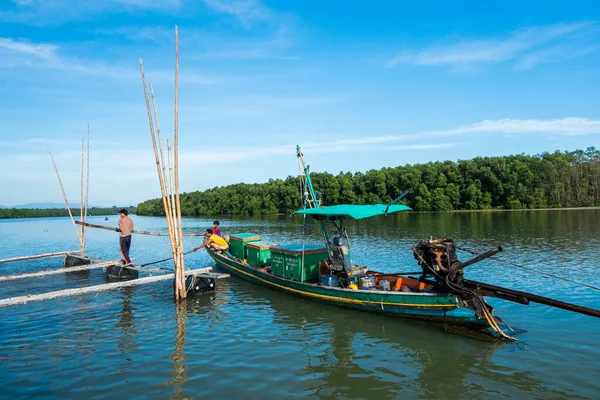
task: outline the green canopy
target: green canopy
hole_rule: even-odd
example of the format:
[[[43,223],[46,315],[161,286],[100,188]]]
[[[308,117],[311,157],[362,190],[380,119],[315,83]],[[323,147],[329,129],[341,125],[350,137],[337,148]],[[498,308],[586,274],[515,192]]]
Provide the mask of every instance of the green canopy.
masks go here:
[[[350,217],[357,220],[386,214],[386,207],[388,215],[395,212],[412,210],[411,208],[405,205],[392,205],[390,206],[382,204],[366,205],[344,205],[338,205],[319,208],[300,209],[292,214],[301,214],[310,215],[317,218],[320,217],[334,219],[341,217]]]

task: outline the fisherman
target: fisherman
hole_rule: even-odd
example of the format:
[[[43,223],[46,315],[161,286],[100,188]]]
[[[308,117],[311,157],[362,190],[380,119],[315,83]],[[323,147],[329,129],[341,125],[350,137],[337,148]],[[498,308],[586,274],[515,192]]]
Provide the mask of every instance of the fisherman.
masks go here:
[[[217,220],[215,220],[213,224],[214,225],[213,229],[213,233],[218,236],[222,238],[224,237],[222,229],[220,226],[220,222]]]
[[[132,220],[128,216],[128,211],[124,209],[119,210],[120,218],[118,223],[119,227],[115,230],[121,233],[120,238],[120,250],[123,261],[124,266],[132,265],[131,260],[129,256],[129,252],[131,244],[131,235],[134,229],[134,225]]]
[[[193,250],[194,252],[208,245],[219,253],[228,249],[229,247],[228,243],[222,238],[213,233],[213,229],[207,229],[205,235],[207,238],[203,244],[194,248]]]

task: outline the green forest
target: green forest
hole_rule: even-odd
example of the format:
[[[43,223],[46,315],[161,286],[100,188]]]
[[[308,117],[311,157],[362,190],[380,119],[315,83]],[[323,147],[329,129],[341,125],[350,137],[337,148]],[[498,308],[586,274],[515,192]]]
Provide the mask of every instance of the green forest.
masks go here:
[[[66,208],[62,209],[55,208],[47,209],[32,209],[10,208],[0,209],[0,219],[19,218],[57,217],[63,217],[69,215]],[[92,216],[107,215],[116,215],[123,207],[112,206],[114,207],[94,207],[88,209],[88,215]],[[74,218],[78,220],[80,215],[79,209],[72,210]],[[125,207],[131,213],[135,214],[136,208],[134,207]]]
[[[322,192],[322,205],[388,203],[405,190],[411,191],[401,202],[418,211],[478,210],[493,209],[523,209],[600,206],[600,152],[593,146],[585,150],[545,153],[537,155],[516,155],[497,157],[479,157],[469,160],[434,162],[373,170],[363,173],[340,172],[337,176],[330,173],[311,173],[315,190]],[[263,184],[248,184],[242,183],[182,194],[181,198],[182,216],[251,215],[289,213],[301,207],[301,197],[299,187],[299,177],[290,177],[283,180],[274,178]],[[161,199],[152,199],[138,204],[137,215],[164,215]]]

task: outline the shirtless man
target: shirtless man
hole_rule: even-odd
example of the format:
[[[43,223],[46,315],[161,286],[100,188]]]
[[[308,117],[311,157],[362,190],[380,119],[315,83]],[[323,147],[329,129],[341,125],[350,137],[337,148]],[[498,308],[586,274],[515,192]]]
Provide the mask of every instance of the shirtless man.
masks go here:
[[[128,216],[128,211],[125,209],[119,210],[120,218],[118,223],[119,227],[115,230],[121,233],[120,238],[120,249],[123,260],[124,266],[131,265],[131,260],[129,256],[129,252],[131,244],[131,235],[134,229],[134,225],[132,220]]]

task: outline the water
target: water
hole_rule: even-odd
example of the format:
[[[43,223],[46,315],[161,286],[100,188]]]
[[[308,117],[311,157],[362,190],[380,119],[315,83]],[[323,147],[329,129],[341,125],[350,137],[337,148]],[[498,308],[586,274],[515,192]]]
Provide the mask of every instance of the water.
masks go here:
[[[600,391],[600,323],[599,319],[534,304],[527,306],[491,299],[497,313],[513,326],[525,330],[518,343],[490,343],[450,334],[392,317],[385,317],[323,305],[259,287],[233,277],[220,281],[216,293],[193,297],[178,305],[173,302],[172,285],[166,282],[0,308],[0,398],[241,398],[256,399],[297,397],[320,398],[529,399],[597,398]],[[501,245],[506,249],[499,257],[540,270],[599,286],[600,210],[503,212],[428,214],[403,214],[353,223],[348,226],[353,246],[353,262],[384,271],[416,269],[409,247],[427,236],[453,236],[459,245],[483,251]],[[0,220],[0,258],[78,248],[69,219],[60,218],[16,220]],[[488,260],[467,268],[467,277],[524,290],[594,308],[600,308],[599,292]],[[92,271],[0,283],[0,298],[106,283],[101,269]],[[221,220],[226,232],[260,232],[270,242],[301,241],[301,218],[275,217],[263,219]],[[169,257],[169,244],[165,237],[134,236],[131,253],[138,264]],[[118,235],[108,231],[88,230],[88,254],[109,259],[118,258]],[[1,275],[60,267],[60,258],[0,264]],[[167,231],[163,219],[133,216],[138,230]],[[188,269],[213,265],[206,253],[197,251],[185,259]],[[185,219],[186,231],[199,231],[211,226],[211,219]],[[308,241],[318,243],[318,225],[309,222]],[[90,219],[92,223],[116,226],[116,216],[105,222],[103,216]],[[199,240],[186,238],[185,249],[191,249]],[[462,252],[458,257],[464,261],[470,256]]]

